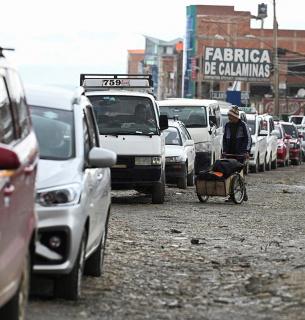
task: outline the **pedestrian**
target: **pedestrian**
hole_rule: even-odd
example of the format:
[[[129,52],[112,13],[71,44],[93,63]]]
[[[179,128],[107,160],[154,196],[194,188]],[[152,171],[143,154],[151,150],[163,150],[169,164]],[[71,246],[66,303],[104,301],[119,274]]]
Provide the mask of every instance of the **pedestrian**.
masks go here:
[[[244,160],[249,158],[249,155],[251,147],[251,136],[249,128],[247,124],[239,118],[239,113],[238,106],[232,105],[231,109],[227,113],[229,121],[225,125],[223,137],[223,149],[222,158],[226,158],[227,154],[239,155],[241,157],[235,157],[239,162],[244,163]],[[245,189],[244,200],[245,201],[249,200]],[[231,196],[225,201],[228,202],[232,201]]]

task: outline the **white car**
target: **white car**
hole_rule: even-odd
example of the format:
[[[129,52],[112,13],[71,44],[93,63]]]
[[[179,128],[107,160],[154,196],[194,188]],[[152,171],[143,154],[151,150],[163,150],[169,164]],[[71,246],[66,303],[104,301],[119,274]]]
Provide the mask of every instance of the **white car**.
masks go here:
[[[266,167],[267,149],[267,131],[263,129],[263,120],[262,116],[255,113],[251,114],[247,114],[248,125],[250,130],[252,142],[249,161],[250,171],[256,173],[259,171],[264,172]]]
[[[38,237],[34,268],[34,273],[46,275],[54,278],[54,292],[55,296],[73,300],[77,300],[81,295],[83,273],[93,276],[101,276],[111,201],[111,179],[109,167],[116,163],[116,154],[112,151],[100,148],[98,130],[92,106],[89,100],[82,94],[68,90],[53,87],[33,86],[26,86],[26,94],[31,112],[31,117],[40,148],[40,158],[36,183],[36,211],[38,215]]]
[[[189,186],[194,186],[195,150],[194,141],[192,140],[190,135],[184,124],[180,121],[172,119],[169,119],[169,127],[164,131],[165,143],[165,150],[166,164],[165,168],[166,178],[166,182],[173,182],[177,183],[177,187],[181,189],[185,189]]]
[[[277,138],[278,132],[275,128],[273,117],[270,115],[263,115],[263,129],[267,131],[267,137],[266,135],[267,141],[267,149],[266,164],[266,168],[269,172],[271,169],[276,169],[277,167]]]

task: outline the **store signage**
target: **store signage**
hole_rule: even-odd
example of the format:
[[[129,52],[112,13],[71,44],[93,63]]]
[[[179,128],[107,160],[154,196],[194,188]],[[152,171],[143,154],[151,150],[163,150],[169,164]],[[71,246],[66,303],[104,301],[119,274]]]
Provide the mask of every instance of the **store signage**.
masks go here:
[[[209,80],[221,80],[223,81],[228,80],[254,82],[270,82],[271,50],[265,49],[237,48],[217,47],[205,47],[204,66],[204,79]]]
[[[196,69],[197,61],[196,57],[192,57],[191,60],[191,81],[196,81],[197,73]]]

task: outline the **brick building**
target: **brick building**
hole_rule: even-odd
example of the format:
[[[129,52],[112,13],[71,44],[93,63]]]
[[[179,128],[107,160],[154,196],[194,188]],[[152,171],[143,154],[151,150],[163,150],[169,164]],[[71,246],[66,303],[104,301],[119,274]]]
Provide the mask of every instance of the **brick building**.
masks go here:
[[[136,50],[128,50],[127,63],[127,73],[132,74],[142,74],[143,72],[143,63],[145,51],[144,49],[140,49]]]
[[[223,100],[228,90],[238,87],[242,94],[242,105],[254,105],[262,112],[272,113],[273,109],[274,85],[274,34],[273,29],[263,29],[263,20],[260,28],[252,29],[250,25],[253,18],[259,19],[247,11],[235,11],[233,6],[191,5],[186,8],[187,19],[185,49],[184,82],[184,96],[191,98],[205,98],[216,97]],[[304,97],[305,79],[305,30],[282,30],[278,29],[277,34],[279,86],[279,110],[281,115],[298,114],[303,114],[305,103]],[[221,60],[227,52],[228,59],[230,52],[236,57],[237,52],[241,61],[249,54],[256,58],[261,53],[266,56],[270,55],[270,64],[265,67],[267,77],[241,77],[242,72],[238,73],[238,66],[233,63],[229,66],[227,62]],[[214,70],[214,76],[209,75],[208,61],[206,53],[208,51],[220,54],[211,65],[216,66],[220,64],[221,75]],[[251,71],[255,67],[252,62],[247,65]],[[245,63],[240,63],[240,70],[245,67]],[[227,70],[221,67],[227,65]],[[237,73],[239,77],[231,76]],[[224,48],[233,48],[228,50]],[[214,48],[218,48],[215,52]]]

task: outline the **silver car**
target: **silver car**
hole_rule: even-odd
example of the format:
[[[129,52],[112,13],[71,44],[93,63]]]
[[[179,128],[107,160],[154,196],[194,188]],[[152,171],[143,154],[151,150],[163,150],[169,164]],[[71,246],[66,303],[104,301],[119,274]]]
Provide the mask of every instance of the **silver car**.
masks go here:
[[[26,86],[26,94],[36,135],[40,146],[40,158],[36,186],[37,190],[36,201],[36,209],[38,216],[38,238],[34,269],[35,273],[50,275],[54,277],[54,294],[58,297],[75,300],[80,297],[83,277],[83,273],[93,276],[101,276],[111,202],[111,180],[109,167],[116,163],[116,154],[112,151],[100,148],[97,127],[91,103],[84,95],[76,94],[72,91],[53,87]]]

